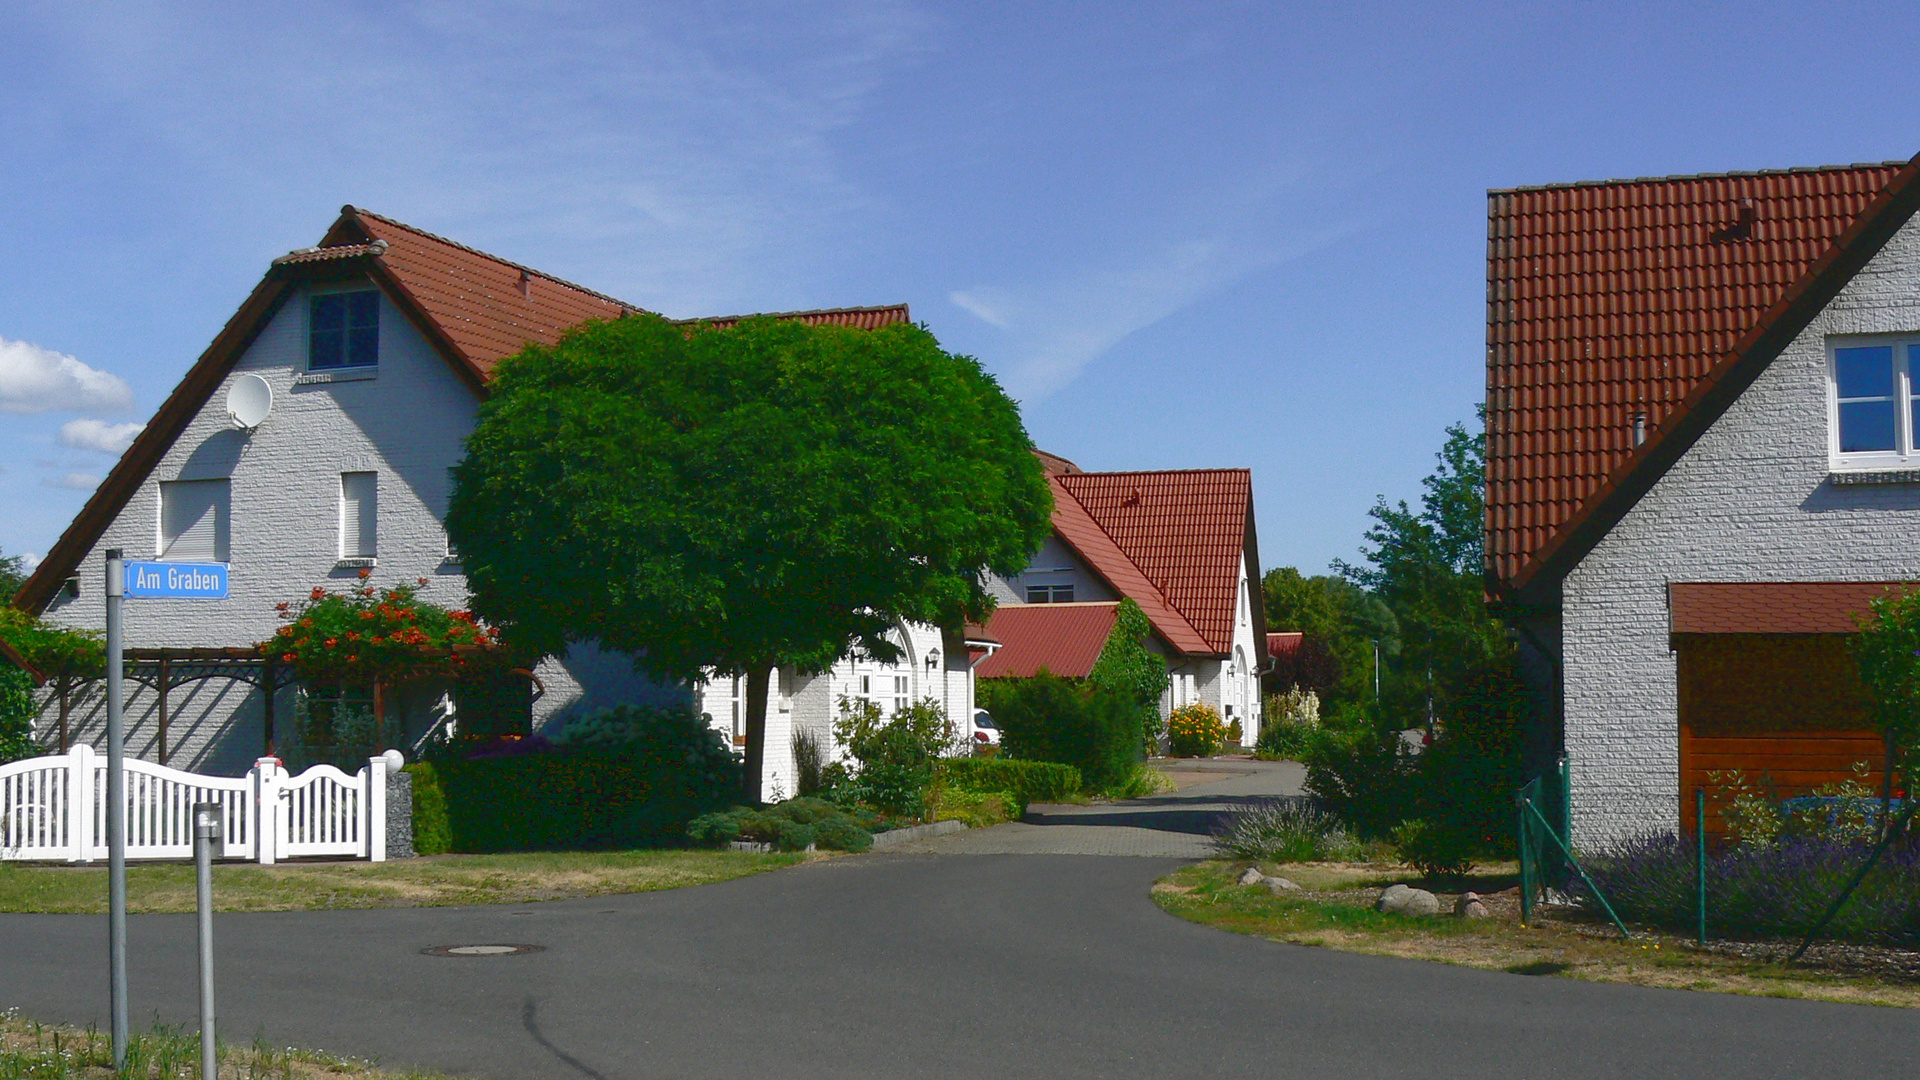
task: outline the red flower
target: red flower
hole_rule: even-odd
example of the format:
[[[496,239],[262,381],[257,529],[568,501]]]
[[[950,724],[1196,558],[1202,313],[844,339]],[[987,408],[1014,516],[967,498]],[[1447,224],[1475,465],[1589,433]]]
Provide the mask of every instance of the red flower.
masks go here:
[[[284,612],[288,610],[290,606],[290,602],[283,601],[275,605],[275,610]]]
[[[295,648],[303,648],[310,644],[310,638],[298,638],[294,643]]]
[[[361,568],[357,575],[359,579],[363,581],[369,579],[371,572],[369,568]]]
[[[354,631],[348,631],[345,636],[348,641],[359,641],[359,634]]]
[[[380,644],[382,640],[381,636],[375,635],[369,638],[370,644]]]
[[[361,590],[361,595],[370,597],[374,595],[375,589],[368,587]]]
[[[426,586],[429,580],[425,577],[420,577],[416,579],[419,586]]]
[[[310,628],[314,627],[314,621],[311,617],[300,619],[299,625],[303,627]]]
[[[323,588],[315,587],[311,592],[310,599],[315,600],[320,600],[326,597],[327,593]]]
[[[277,633],[280,636],[291,636],[295,630],[290,626],[285,626],[278,628]]]
[[[282,657],[283,662],[293,663],[296,659],[296,655],[292,653],[284,653]]]
[[[324,643],[326,647],[331,648],[338,646],[338,638],[327,638]]]
[[[370,621],[377,618],[377,613],[373,611],[364,611],[360,613],[360,618]]]

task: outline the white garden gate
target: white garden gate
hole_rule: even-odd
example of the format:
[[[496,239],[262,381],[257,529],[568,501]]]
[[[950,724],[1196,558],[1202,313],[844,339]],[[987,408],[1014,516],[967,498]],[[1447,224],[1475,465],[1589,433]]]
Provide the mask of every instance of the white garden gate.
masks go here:
[[[225,809],[225,834],[218,856],[271,864],[281,858],[327,855],[385,860],[386,759],[374,756],[356,775],[322,764],[292,778],[275,758],[263,758],[242,778],[203,776],[139,760],[126,761],[127,859],[183,859],[192,857],[192,806],[197,802],[219,802]],[[67,753],[0,765],[0,860],[57,860],[81,863],[107,859],[107,768],[105,756],[80,744]]]

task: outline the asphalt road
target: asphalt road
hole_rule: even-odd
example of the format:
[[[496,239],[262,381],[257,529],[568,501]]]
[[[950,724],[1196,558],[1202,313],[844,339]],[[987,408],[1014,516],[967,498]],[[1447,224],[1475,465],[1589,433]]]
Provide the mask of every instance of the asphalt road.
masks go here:
[[[649,1077],[1285,1077],[1289,1078],[1524,1077],[1911,1077],[1920,1021],[1915,1011],[1648,989],[1503,974],[1280,945],[1192,925],[1162,913],[1146,896],[1151,881],[1180,862],[1147,856],[884,854],[840,859],[711,886],[629,896],[499,907],[227,915],[216,918],[223,1032],[240,1042],[263,1030],[273,1044],[310,1046],[474,1077],[616,1080]],[[104,917],[0,915],[0,1003],[41,1019],[86,1023],[104,1019]],[[135,1018],[190,1021],[195,1007],[191,916],[134,916],[130,961]],[[421,955],[426,946],[529,942],[546,948],[526,955],[457,958]]]

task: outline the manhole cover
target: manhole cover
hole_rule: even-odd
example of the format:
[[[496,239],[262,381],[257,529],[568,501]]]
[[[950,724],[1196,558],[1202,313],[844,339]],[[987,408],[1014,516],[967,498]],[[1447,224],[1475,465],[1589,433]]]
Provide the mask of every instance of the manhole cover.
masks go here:
[[[425,955],[459,957],[498,956],[537,952],[543,950],[543,946],[528,944],[472,944],[430,947],[420,951]]]

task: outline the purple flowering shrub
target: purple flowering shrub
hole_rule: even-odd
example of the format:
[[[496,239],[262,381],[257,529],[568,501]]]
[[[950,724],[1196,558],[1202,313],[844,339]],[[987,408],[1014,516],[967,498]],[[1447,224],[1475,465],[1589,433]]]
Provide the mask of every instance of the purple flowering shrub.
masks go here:
[[[1708,930],[1713,936],[1764,939],[1801,935],[1811,928],[1868,856],[1870,846],[1819,837],[1790,837],[1769,845],[1735,845],[1707,856]],[[1583,861],[1598,887],[1623,919],[1685,931],[1695,926],[1695,850],[1670,833],[1637,837]],[[1910,840],[1893,844],[1829,926],[1824,936],[1832,939],[1905,946],[1920,945],[1920,845]]]

